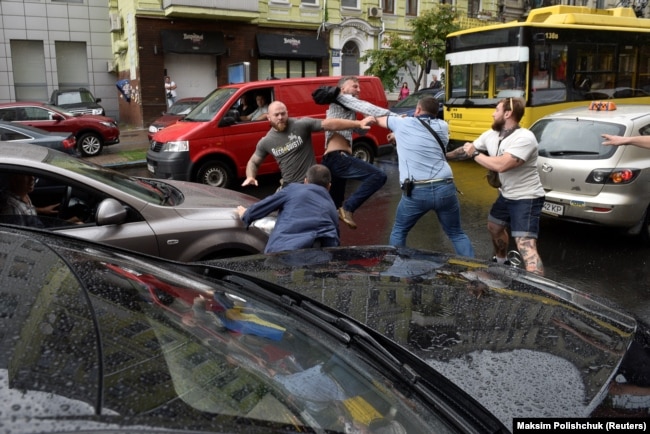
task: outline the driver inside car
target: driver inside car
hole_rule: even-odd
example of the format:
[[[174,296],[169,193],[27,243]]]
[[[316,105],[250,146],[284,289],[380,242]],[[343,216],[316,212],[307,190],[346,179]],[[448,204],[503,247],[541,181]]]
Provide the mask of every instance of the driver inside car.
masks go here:
[[[56,217],[60,214],[59,209],[60,203],[56,203],[41,207],[36,207],[31,200],[30,195],[33,191],[39,179],[34,176],[29,174],[14,173],[8,175],[6,185],[0,196],[0,213],[3,222],[34,227],[45,227],[45,225],[39,216]],[[84,223],[78,217],[74,216],[65,219],[68,223],[77,224]]]

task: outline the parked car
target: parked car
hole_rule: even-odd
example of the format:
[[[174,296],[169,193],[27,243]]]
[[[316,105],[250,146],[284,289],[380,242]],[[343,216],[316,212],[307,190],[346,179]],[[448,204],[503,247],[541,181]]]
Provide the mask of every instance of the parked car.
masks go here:
[[[105,116],[105,109],[99,104],[101,102],[101,98],[95,98],[89,90],[85,88],[78,88],[74,89],[55,89],[52,93],[48,104],[60,107],[73,114],[88,114]]]
[[[203,97],[191,97],[177,100],[169,109],[168,111],[162,113],[162,116],[152,122],[148,129],[148,138],[151,142],[154,134],[166,127],[175,123],[189,113],[198,103],[202,101]]]
[[[74,115],[54,106],[36,102],[15,102],[11,103],[0,103],[0,120],[15,122],[53,132],[72,132],[76,136],[78,149],[83,156],[92,156],[99,155],[105,146],[119,143],[120,132],[117,123],[111,118],[93,115]]]
[[[77,155],[76,140],[74,134],[67,132],[59,132],[61,133],[49,132],[44,130],[23,125],[13,122],[8,122],[0,121],[0,141],[5,142],[17,142],[37,145],[46,147],[70,154]]]
[[[407,433],[411,434],[450,433],[508,433],[508,429],[465,393],[416,356],[380,334],[349,317],[302,294],[237,273],[205,265],[166,261],[72,238],[0,225],[0,253],[4,272],[0,273],[1,326],[0,389],[0,425],[11,434],[62,432],[289,433]],[[601,327],[608,337],[616,334],[619,325],[612,323],[611,330]]]
[[[426,88],[414,92],[404,99],[396,103],[390,110],[394,113],[402,115],[413,116],[414,114],[417,103],[423,96],[434,96],[439,103],[439,109],[437,117],[440,119],[444,119],[444,111],[445,93],[444,89],[434,89]]]
[[[631,384],[640,377],[626,370],[631,366],[643,371],[647,380],[650,352],[633,346],[643,357],[621,360],[634,340],[647,335],[647,329],[626,313],[618,309],[612,302],[510,266],[443,253],[386,246],[359,246],[297,251],[211,261],[210,264],[276,283],[326,305],[363,323],[410,350],[464,390],[500,419],[505,426],[513,427],[513,418],[560,418],[598,416],[607,411],[622,413],[626,411],[610,405],[609,384],[616,375],[624,375]]]
[[[258,199],[234,191],[209,187],[193,183],[128,177],[123,174],[68,155],[37,146],[7,143],[2,149],[3,157],[0,161],[0,180],[3,187],[9,174],[14,173],[33,175],[39,180],[30,196],[34,206],[39,207],[60,203],[58,216],[39,216],[39,225],[50,230],[179,261],[185,261],[250,254],[263,251],[275,219],[271,216],[255,227],[246,228],[235,210],[238,205],[249,206]],[[31,224],[20,216],[0,215],[0,222],[19,224]],[[83,224],[71,224],[68,220],[74,217],[81,220]]]
[[[222,86],[212,92],[183,119],[155,134],[146,157],[148,171],[155,178],[191,181],[218,187],[233,187],[237,180],[245,177],[246,166],[259,140],[269,132],[269,120],[243,121],[237,109],[242,98],[251,97],[260,94],[270,103],[277,100],[285,103],[290,117],[310,117],[324,119],[329,106],[315,103],[311,93],[322,85],[336,86],[341,77],[310,77],[247,82]],[[394,147],[387,142],[388,129],[374,125],[364,135],[353,134],[352,152],[354,156],[368,162],[373,162],[376,155],[393,152]],[[360,76],[361,98],[380,107],[389,108],[381,81],[376,77]],[[318,132],[312,135],[312,143],[317,161],[320,162],[325,149],[324,132]],[[259,167],[258,175],[274,174],[279,173],[277,161],[269,155]]]
[[[650,150],[632,146],[603,146],[603,133],[626,136],[650,134],[650,115],[647,105],[615,105],[609,101],[607,110],[596,110],[597,104],[586,103],[584,107],[564,110],[544,117],[530,127],[539,142],[538,170],[546,193],[543,215],[561,220],[623,228],[632,234],[638,234],[646,241],[650,241]]]

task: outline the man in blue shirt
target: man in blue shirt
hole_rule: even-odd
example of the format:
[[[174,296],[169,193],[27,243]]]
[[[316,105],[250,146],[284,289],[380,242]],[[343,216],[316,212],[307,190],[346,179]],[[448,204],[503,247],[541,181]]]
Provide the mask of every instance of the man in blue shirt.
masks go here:
[[[278,211],[277,220],[264,252],[269,253],[315,247],[333,247],[339,245],[338,213],[333,201],[330,196],[331,176],[329,169],[325,166],[316,164],[309,168],[303,184],[295,183],[289,184],[274,194],[265,198],[254,204],[247,209],[240,205],[237,210],[244,223],[248,226],[254,221],[264,217],[273,212]]]
[[[402,186],[403,194],[398,205],[389,243],[395,246],[405,246],[408,233],[421,217],[429,211],[435,211],[442,228],[452,243],[457,254],[474,258],[474,251],[469,239],[461,227],[460,208],[451,168],[446,160],[446,149],[449,139],[448,126],[444,121],[437,119],[439,104],[435,97],[425,96],[417,104],[414,117],[387,116],[378,118],[378,124],[391,130],[396,140],[400,179],[404,180]],[[435,132],[443,143],[439,143],[427,126]]]

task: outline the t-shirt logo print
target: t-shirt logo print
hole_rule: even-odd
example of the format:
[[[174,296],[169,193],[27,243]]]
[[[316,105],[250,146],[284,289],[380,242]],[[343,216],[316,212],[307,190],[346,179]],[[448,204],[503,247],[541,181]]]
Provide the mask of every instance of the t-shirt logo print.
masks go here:
[[[292,133],[288,136],[289,141],[284,145],[273,148],[272,151],[274,157],[282,156],[299,147],[303,144],[303,139],[299,136]]]

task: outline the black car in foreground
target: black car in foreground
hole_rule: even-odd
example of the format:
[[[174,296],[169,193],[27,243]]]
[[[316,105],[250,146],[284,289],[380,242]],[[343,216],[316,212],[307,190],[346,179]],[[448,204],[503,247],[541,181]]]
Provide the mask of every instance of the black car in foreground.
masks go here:
[[[545,418],[594,417],[640,411],[647,416],[650,399],[650,359],[647,348],[647,328],[605,300],[513,267],[440,253],[385,246],[363,246],[301,251],[219,260],[213,264],[287,287],[350,316],[410,350],[481,403],[508,427],[512,427],[514,418]],[[645,392],[646,396],[627,396],[628,391]],[[610,393],[610,386],[617,390],[617,395]],[[644,386],[628,388],[633,384]]]
[[[401,277],[377,276],[376,288],[362,294],[332,293],[335,298],[324,303],[303,294],[248,276],[206,264],[180,264],[54,234],[8,226],[0,226],[0,421],[4,433],[100,432],[249,433],[504,433],[508,430],[491,413],[425,362],[378,332],[326,305],[348,305],[355,312],[363,307],[356,303],[364,297],[366,306],[378,310],[392,299],[391,310],[383,312],[377,325],[385,334],[389,327],[398,342],[410,328],[401,309],[403,294],[381,286]],[[591,371],[576,376],[586,381],[585,397],[594,397],[624,353],[635,323],[610,311],[591,311],[592,303],[574,314],[560,298],[556,301],[569,325],[619,350],[613,354],[593,346]],[[292,277],[284,266],[275,269],[278,275]],[[454,342],[444,340],[435,344],[454,349]],[[314,276],[301,272],[293,278],[311,280]],[[570,333],[559,337],[547,336],[550,342],[569,337]],[[576,345],[588,347],[579,336],[573,339]],[[448,275],[452,288],[456,275]],[[546,312],[540,307],[540,320]]]

